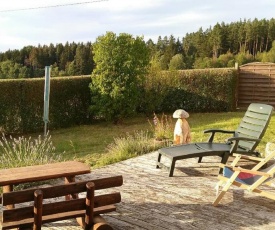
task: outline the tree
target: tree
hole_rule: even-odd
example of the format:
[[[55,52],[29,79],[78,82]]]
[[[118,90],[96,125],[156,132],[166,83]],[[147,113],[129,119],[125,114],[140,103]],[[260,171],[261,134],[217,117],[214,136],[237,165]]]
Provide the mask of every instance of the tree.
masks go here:
[[[218,57],[220,53],[221,46],[222,40],[221,32],[222,34],[222,32],[220,24],[217,23],[213,28],[213,30],[211,32],[209,39],[209,41],[212,46],[213,58],[218,58]]]
[[[2,62],[0,62],[0,79],[10,79],[21,78],[26,77],[22,74],[25,72],[26,72],[26,67],[23,67],[22,65],[9,60]]]
[[[108,120],[112,120],[116,124],[126,117],[136,112],[136,109],[140,101],[140,87],[143,82],[149,63],[149,53],[145,43],[142,37],[137,37],[135,38],[131,35],[124,33],[119,34],[119,36],[112,32],[107,32],[106,34],[97,38],[95,43],[93,46],[94,59],[96,66],[92,74],[92,81],[90,87],[92,94],[92,101],[91,110],[95,115],[103,117]]]
[[[84,75],[91,74],[93,69],[93,61],[91,49],[91,43],[88,43],[85,45],[82,43],[78,45],[76,49],[76,53],[74,59],[75,64],[76,68],[76,75],[80,75],[82,74]]]
[[[181,54],[175,54],[177,55],[173,56],[170,62],[169,66],[169,70],[178,70],[185,69],[186,67],[184,62],[183,55]]]

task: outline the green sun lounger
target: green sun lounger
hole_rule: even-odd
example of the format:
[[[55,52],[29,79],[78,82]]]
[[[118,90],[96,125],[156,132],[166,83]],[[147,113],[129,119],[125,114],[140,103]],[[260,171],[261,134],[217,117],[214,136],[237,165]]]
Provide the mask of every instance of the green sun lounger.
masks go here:
[[[169,168],[169,176],[172,178],[175,166],[177,160],[179,160],[198,157],[199,158],[198,162],[200,163],[203,157],[210,156],[221,156],[221,163],[225,164],[227,161],[229,156],[234,153],[238,153],[246,155],[252,155],[259,156],[259,154],[256,150],[256,148],[260,142],[267,128],[271,118],[273,107],[269,105],[257,103],[252,103],[248,108],[243,118],[240,123],[238,128],[234,131],[220,130],[219,129],[205,130],[204,133],[209,133],[211,134],[207,142],[199,143],[186,144],[162,148],[158,150],[158,155],[157,162],[156,166],[157,168],[165,166],[161,161],[162,156],[169,158],[171,160],[171,164]],[[217,143],[213,142],[216,133],[223,133],[232,134],[232,138],[228,138],[226,143]]]

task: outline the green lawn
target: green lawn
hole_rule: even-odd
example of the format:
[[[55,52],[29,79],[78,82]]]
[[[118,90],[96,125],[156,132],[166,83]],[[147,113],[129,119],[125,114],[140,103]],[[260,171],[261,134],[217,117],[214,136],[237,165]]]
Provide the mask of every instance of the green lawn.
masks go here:
[[[126,119],[123,124],[117,125],[107,122],[102,122],[91,125],[87,125],[64,129],[56,130],[50,130],[50,134],[57,153],[63,153],[66,160],[72,159],[76,159],[84,161],[88,163],[92,166],[96,166],[96,162],[103,157],[106,157],[107,152],[106,147],[113,142],[115,137],[122,137],[129,133],[133,133],[134,131],[147,130],[151,130],[150,124],[145,116],[140,116],[130,119]],[[217,113],[191,113],[188,119],[191,128],[192,136],[192,142],[206,141],[209,135],[203,134],[203,130],[213,128],[225,129],[230,130],[235,130],[244,114],[244,111],[239,112]],[[264,138],[257,149],[263,153],[267,141],[275,141],[275,117],[274,113]],[[221,135],[215,140],[219,141],[223,141],[229,136]],[[177,120],[173,120],[174,123]]]

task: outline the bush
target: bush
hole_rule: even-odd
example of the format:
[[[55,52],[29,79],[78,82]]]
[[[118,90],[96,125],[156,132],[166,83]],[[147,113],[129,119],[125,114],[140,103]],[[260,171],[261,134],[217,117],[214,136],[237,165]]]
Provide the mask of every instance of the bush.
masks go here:
[[[163,71],[153,79],[152,77],[152,82],[148,85],[147,92],[156,92],[154,97],[148,97],[141,98],[141,103],[140,110],[149,113],[147,105],[155,104],[155,97],[157,97],[156,101],[158,106],[154,108],[154,111],[159,112],[171,112],[180,108],[185,109],[191,112],[217,112],[234,111],[236,107],[236,93],[237,71],[232,68],[226,68],[222,69],[205,69],[197,70],[167,71]]]
[[[15,133],[17,134],[31,132],[38,132],[43,130],[44,122],[43,123],[44,93],[44,78],[36,78],[37,79],[4,80],[0,80],[0,112],[0,130],[6,133]],[[85,77],[66,77],[52,78],[51,81],[49,117],[50,121],[48,125],[51,128],[69,127],[75,125],[84,124],[90,122],[89,115],[90,95],[89,84],[91,81],[90,75]]]
[[[71,77],[64,77],[52,78],[51,84],[49,118],[50,120],[48,127],[52,129],[67,127],[84,124],[88,124],[99,118],[115,114],[116,119],[129,113],[143,112],[148,116],[154,112],[171,112],[177,109],[182,108],[192,112],[219,112],[234,111],[236,106],[236,92],[237,72],[234,68],[214,69],[191,70],[173,71],[160,71],[160,67],[153,62],[147,76],[135,86],[135,90],[124,85],[119,85],[123,79],[117,78],[118,83],[113,92],[112,81],[108,82],[114,97],[110,100],[110,93],[106,91],[105,96],[98,91],[98,87],[89,86],[91,80],[91,76]],[[38,79],[0,80],[0,131],[7,133],[17,133],[38,132],[43,131],[44,124],[43,119],[43,108],[44,78]],[[91,95],[90,89],[94,94],[92,96],[94,104],[91,107],[95,109],[93,114],[89,113],[89,107],[91,104]],[[105,80],[110,80],[108,73]],[[131,81],[129,77],[127,85]]]

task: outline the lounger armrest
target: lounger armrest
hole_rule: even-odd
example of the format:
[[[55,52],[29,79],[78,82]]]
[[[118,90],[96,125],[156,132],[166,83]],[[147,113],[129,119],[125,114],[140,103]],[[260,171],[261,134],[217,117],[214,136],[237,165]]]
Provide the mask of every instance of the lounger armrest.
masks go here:
[[[212,143],[214,139],[214,137],[216,133],[222,133],[235,134],[235,131],[224,130],[218,129],[207,129],[209,130],[204,130],[204,133],[211,133],[210,138],[209,136],[208,142],[211,142]]]

